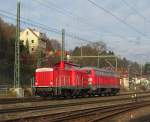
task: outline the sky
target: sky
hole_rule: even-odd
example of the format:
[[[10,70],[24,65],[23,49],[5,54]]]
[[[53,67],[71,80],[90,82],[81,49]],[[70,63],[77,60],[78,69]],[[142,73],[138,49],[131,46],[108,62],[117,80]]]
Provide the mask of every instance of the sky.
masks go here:
[[[150,9],[149,4],[150,6],[150,0],[21,0],[21,28],[23,29],[28,27],[35,28],[40,31],[46,33],[49,38],[55,38],[61,41],[61,29],[64,28],[66,32],[65,45],[66,49],[71,49],[76,46],[81,45],[87,44],[86,40],[94,42],[98,41],[102,41],[106,43],[108,49],[114,51],[117,55],[121,57],[125,57],[130,60],[139,62],[140,63],[149,62],[150,60]],[[10,23],[15,24],[16,22],[15,18],[16,12],[16,4],[17,0],[1,0],[0,9],[0,17],[6,21]],[[73,36],[81,37],[84,41],[80,40],[76,38],[71,38],[67,36],[67,32]],[[58,30],[60,32],[55,32]]]

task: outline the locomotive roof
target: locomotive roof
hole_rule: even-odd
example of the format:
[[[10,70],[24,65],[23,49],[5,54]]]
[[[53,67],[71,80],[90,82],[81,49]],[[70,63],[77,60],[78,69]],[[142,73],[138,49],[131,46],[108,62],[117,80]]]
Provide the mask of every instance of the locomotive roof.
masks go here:
[[[81,69],[85,69],[89,70],[93,69],[97,71],[107,72],[111,72],[116,73],[115,71],[106,69],[99,68],[93,67],[84,67]]]
[[[93,67],[83,67],[82,69],[90,70],[93,69],[96,71],[105,73],[107,75],[112,75],[119,76],[119,73],[112,70],[105,69]]]
[[[49,71],[53,71],[53,69],[51,68],[37,68],[36,71],[37,72]]]

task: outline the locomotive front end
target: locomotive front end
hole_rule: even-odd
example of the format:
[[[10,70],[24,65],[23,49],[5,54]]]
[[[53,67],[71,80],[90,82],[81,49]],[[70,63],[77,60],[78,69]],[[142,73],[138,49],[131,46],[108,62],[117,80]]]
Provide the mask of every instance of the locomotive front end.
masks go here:
[[[35,95],[42,96],[51,96],[53,91],[52,92],[54,83],[53,80],[53,68],[38,68],[37,70],[36,68],[35,79],[35,85],[34,83],[35,87]]]

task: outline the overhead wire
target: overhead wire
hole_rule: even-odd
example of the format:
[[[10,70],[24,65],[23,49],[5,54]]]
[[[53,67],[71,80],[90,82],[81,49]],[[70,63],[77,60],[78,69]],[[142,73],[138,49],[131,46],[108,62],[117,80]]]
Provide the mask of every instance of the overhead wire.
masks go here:
[[[136,28],[133,26],[129,24],[125,21],[119,17],[114,14],[110,11],[96,3],[91,0],[87,0],[89,3],[93,5],[97,8],[101,10],[102,10],[116,19],[116,20],[125,25],[139,34],[149,39],[150,39],[146,34],[140,31]]]
[[[134,7],[132,6],[127,2],[125,1],[127,0],[121,0],[122,2],[132,10],[139,16],[145,20],[149,23],[150,23],[150,20],[149,20],[142,14]]]
[[[80,38],[82,37],[77,36],[74,34],[70,32],[71,33],[66,33],[66,36],[71,37],[69,38],[74,38],[75,39],[84,41],[90,43],[91,43],[93,42],[86,39]],[[59,13],[60,13],[64,15],[70,15],[68,16],[73,17],[73,14],[70,12],[71,13],[67,12],[69,14],[64,13],[66,12],[61,11],[61,9],[59,9],[54,3],[52,7],[53,8],[57,7]],[[37,0],[33,1],[36,2],[41,3],[39,4],[47,8],[51,8],[50,7],[47,3],[46,5],[46,1],[42,2],[41,0]],[[48,26],[46,25],[45,25],[43,26]],[[50,4],[50,1],[49,2]],[[65,9],[64,8],[64,10],[65,10]],[[67,10],[66,9],[66,11],[67,11]],[[38,22],[38,24],[39,24],[39,23]],[[85,23],[84,22],[84,24],[85,24]]]
[[[122,0],[123,3],[127,6],[133,11],[140,17],[144,20],[144,30],[146,26],[145,24],[147,23],[150,24],[150,20],[148,19],[140,12],[134,7],[129,4],[126,0]]]
[[[37,2],[40,6],[42,6],[48,9],[55,9],[57,13],[61,14],[62,15],[67,16],[69,18],[73,18],[73,22],[75,20],[75,16],[72,16],[74,15],[70,12],[64,9],[60,8],[56,5],[49,1],[36,0],[33,2]],[[68,28],[70,26],[74,28],[78,27],[73,24],[71,26],[70,23],[68,27],[67,25]],[[85,24],[85,23],[79,20],[79,19],[78,17],[78,21],[80,21],[80,24]],[[66,24],[68,25],[68,23]],[[50,5],[51,4],[53,5]]]
[[[46,25],[39,23],[38,23],[32,20],[28,19],[25,20],[27,21],[34,22],[31,24],[32,23],[28,23],[23,21],[21,21],[27,24],[29,24],[33,26],[39,27],[40,24],[40,28],[44,29],[45,30],[53,32],[59,34],[61,33],[61,31],[50,27],[47,28],[47,25]],[[80,37],[76,36],[73,34],[67,34],[69,33],[65,34],[69,37],[79,40],[84,40],[82,41],[86,40],[84,41],[91,43],[93,42],[86,39],[84,39]],[[116,34],[117,37],[125,39],[124,38],[126,37],[121,36],[123,35]],[[70,13],[70,15],[73,15],[73,13]],[[22,17],[24,21],[25,18]],[[36,26],[35,24],[35,22],[37,24]],[[114,33],[108,32],[112,34]],[[64,8],[64,10],[65,10],[65,9]],[[1,9],[1,11],[2,11],[2,10]],[[4,12],[4,11],[3,10],[3,12]],[[69,11],[68,10],[68,12],[69,12]],[[12,13],[11,12],[11,14],[12,14]],[[15,17],[15,14],[14,15]],[[33,23],[34,23],[34,24],[33,24]]]
[[[77,25],[82,24],[81,26],[78,26],[81,28],[83,24],[84,26],[85,24],[87,28],[88,27],[90,26],[89,22],[87,25],[86,21],[84,21],[82,17],[80,17],[77,15],[71,12],[64,8],[61,8],[57,5],[50,1],[46,1],[46,0],[45,1],[41,0],[37,0],[33,1],[36,2],[40,4],[42,6],[48,9],[52,9],[52,8],[56,10],[56,12],[60,13],[61,14],[70,18],[72,18],[73,21],[78,20],[76,21],[80,23]],[[78,34],[80,34],[84,31],[82,31],[78,28],[76,27],[79,27],[74,24],[71,24],[71,26],[68,22],[67,24],[67,28],[71,27],[71,29],[68,29],[68,31],[73,29],[77,29],[78,30]],[[96,32],[98,36],[100,33],[96,31],[94,31],[94,35]],[[87,37],[89,36],[89,34],[84,35],[86,34],[83,35]]]
[[[21,17],[20,21],[23,23],[28,24],[28,25],[38,27],[44,30],[52,32],[60,35],[61,33],[61,31],[57,29],[50,27],[40,23],[38,23],[32,20],[24,18],[25,17]],[[16,15],[6,11],[2,10],[0,10],[0,15],[4,16],[12,20],[16,20]],[[75,35],[71,33],[65,33],[65,36],[69,36],[68,37],[82,41],[89,42],[89,43],[93,43],[93,42],[83,38]]]
[[[66,9],[62,8],[61,8],[57,5],[50,1],[43,1],[43,2],[40,0],[35,0],[35,2],[39,2],[40,4],[41,5],[47,8],[53,8],[51,7],[55,8],[56,11],[66,16],[68,16],[68,15],[73,18],[77,18],[80,23],[88,25],[88,28],[90,26],[95,29],[98,29],[100,27],[100,31],[101,30],[106,33],[109,33],[116,37],[118,37],[122,39],[125,39],[126,37],[117,33],[111,32],[111,31],[107,29],[107,30],[100,26],[95,26],[94,26],[89,22],[88,21],[88,20],[82,17],[77,15]]]
[[[46,1],[36,0],[33,2],[41,3],[39,4],[49,9],[54,8],[56,11],[57,12],[63,15],[68,16],[74,19],[78,19],[76,20],[83,24],[85,25],[86,23],[86,21],[82,20],[84,19],[75,14],[63,8],[61,8],[52,2],[50,1]]]

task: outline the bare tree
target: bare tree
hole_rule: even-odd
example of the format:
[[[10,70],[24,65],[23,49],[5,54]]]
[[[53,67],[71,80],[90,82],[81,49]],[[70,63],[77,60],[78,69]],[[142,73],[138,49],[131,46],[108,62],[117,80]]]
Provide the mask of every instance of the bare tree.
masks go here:
[[[96,42],[91,43],[93,44],[88,44],[88,46],[89,46],[94,49],[95,49],[99,52],[102,52],[107,50],[106,44],[102,41],[98,41]]]

